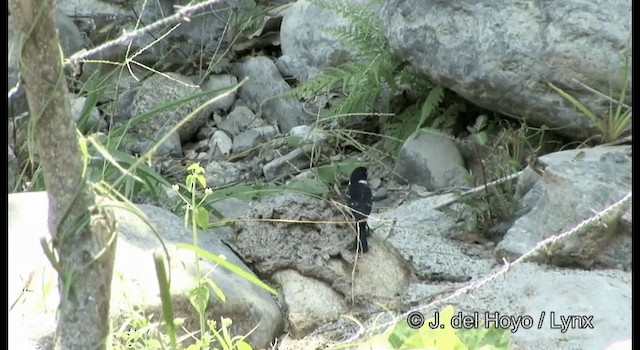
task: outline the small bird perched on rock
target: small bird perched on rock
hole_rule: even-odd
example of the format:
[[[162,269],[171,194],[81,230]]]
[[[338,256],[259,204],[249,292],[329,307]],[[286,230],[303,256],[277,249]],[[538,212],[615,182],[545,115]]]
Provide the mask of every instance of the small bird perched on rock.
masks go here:
[[[351,174],[349,183],[344,194],[344,198],[347,204],[351,209],[353,215],[356,221],[356,225],[358,233],[356,240],[356,247],[364,253],[368,252],[368,242],[369,228],[367,222],[367,216],[371,213],[373,200],[372,193],[367,181],[368,172],[366,167],[357,167]]]

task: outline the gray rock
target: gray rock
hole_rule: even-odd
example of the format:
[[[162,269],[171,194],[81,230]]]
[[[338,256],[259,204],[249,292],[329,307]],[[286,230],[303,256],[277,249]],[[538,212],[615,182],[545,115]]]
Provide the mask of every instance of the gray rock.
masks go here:
[[[487,273],[496,263],[489,255],[485,257],[470,257],[465,252],[466,243],[445,238],[450,235],[449,231],[455,230],[456,223],[453,218],[432,208],[450,197],[445,195],[425,198],[401,205],[394,209],[381,214],[374,219],[369,218],[369,224],[374,230],[375,235],[394,247],[406,263],[410,265],[418,277],[423,280],[461,282],[480,277]]]
[[[274,63],[268,57],[254,57],[245,62],[238,64],[235,69],[235,73],[239,79],[250,78],[240,89],[239,96],[246,101],[253,111],[262,111],[262,117],[270,123],[277,123],[281,131],[288,132],[292,128],[303,123],[307,117],[300,102],[296,99],[292,97],[282,98],[283,97],[273,98],[276,96],[289,92],[291,88],[281,77]]]
[[[272,126],[266,125],[259,127],[250,129],[242,132],[234,138],[233,143],[233,152],[238,153],[246,151],[251,149],[257,146],[262,143],[272,139],[277,135],[277,130]]]
[[[211,75],[203,87],[203,90],[205,91],[214,90],[212,91],[234,87],[238,83],[236,77],[231,75]],[[220,98],[218,101],[214,102],[210,105],[210,109],[215,112],[220,113],[228,111],[234,103],[236,96],[236,91],[231,91],[226,94],[226,96]],[[220,93],[216,94],[216,96],[222,94]]]
[[[255,129],[251,129],[242,132],[234,138],[233,143],[232,149],[234,153],[238,153],[246,151],[251,149],[255,147],[260,144],[263,140],[262,134],[259,130]]]
[[[290,135],[299,139],[300,144],[304,144],[311,143],[317,145],[324,143],[328,138],[327,134],[321,130],[316,129],[311,127],[307,125],[300,125],[295,127],[290,130]]]
[[[281,26],[281,47],[283,56],[290,56],[283,62],[292,62],[290,66],[303,68],[304,66],[319,68],[330,65],[330,58],[333,53],[340,50],[355,53],[354,49],[346,46],[336,37],[326,31],[348,24],[349,22],[333,11],[322,9],[308,1],[300,0],[289,7],[284,14]],[[305,72],[300,68],[300,73],[296,74],[302,76]],[[312,75],[312,71],[307,71],[307,76]],[[288,74],[295,74],[297,69]]]
[[[199,140],[209,140],[217,130],[218,129],[207,124],[206,123],[205,126],[200,129],[196,135],[196,139]]]
[[[56,10],[54,15],[54,19],[58,30],[58,35],[63,54],[66,58],[85,48],[85,41],[78,28],[71,18],[60,11]]]
[[[301,169],[305,169],[309,167],[309,158],[302,148],[297,148],[285,155],[269,162],[263,166],[263,172],[264,176],[267,181],[272,181],[287,173],[287,171],[292,172],[296,172]]]
[[[236,39],[230,31],[238,30],[240,23],[230,24],[230,19],[248,18],[255,15],[256,4],[254,0],[223,0],[214,3],[189,17],[189,21],[182,22],[180,27],[170,34],[167,43],[174,46],[173,53],[167,58],[171,63],[183,65],[185,60],[192,60],[197,63],[203,60],[204,66],[215,63],[219,54]],[[177,0],[172,2],[172,6],[184,6],[193,3],[189,0]]]
[[[232,197],[228,197],[216,201],[210,204],[218,213],[210,213],[210,222],[215,225],[210,231],[215,232],[217,237],[224,241],[230,241],[235,235],[235,222],[227,222],[222,226],[217,224],[221,224],[217,220],[232,219],[238,219],[248,214],[252,206],[252,202],[248,200]],[[218,216],[219,213],[221,217]]]
[[[249,166],[244,164],[220,161],[213,161],[205,166],[205,174],[207,186],[213,188],[242,182],[252,178]]]
[[[86,102],[86,97],[81,96],[69,95],[70,97],[72,117],[76,123],[81,119],[84,106]],[[89,111],[89,115],[87,121],[87,127],[91,129],[98,130],[101,126],[101,118],[99,112],[95,106]],[[102,126],[106,126],[106,124],[102,123]]]
[[[225,118],[220,120],[217,124],[218,128],[225,131],[230,135],[234,137],[238,135],[242,132],[248,129],[265,125],[264,121],[253,113],[250,108],[243,106],[236,106],[231,113],[228,114]]]
[[[531,328],[520,326],[517,331],[510,334],[509,349],[574,349],[597,350],[603,349],[609,344],[617,340],[630,338],[632,333],[631,284],[631,273],[611,270],[601,271],[589,271],[547,268],[533,263],[524,263],[516,266],[512,266],[506,274],[481,287],[450,301],[456,311],[461,311],[464,316],[472,316],[474,312],[478,312],[481,319],[485,319],[487,314],[498,312],[501,316],[529,317],[533,320]],[[566,317],[570,315],[592,317],[593,329],[587,328],[585,324],[578,323],[563,333],[560,328],[561,322],[560,317]],[[428,310],[430,317],[435,310]]]
[[[251,261],[256,270],[262,275],[274,278],[277,272],[292,270],[303,276],[312,278],[325,284],[344,298],[353,296],[357,300],[365,300],[370,303],[371,298],[391,298],[406,286],[410,274],[401,261],[382,244],[378,245],[367,254],[359,257],[357,270],[353,273],[355,231],[346,224],[344,213],[335,206],[323,200],[295,193],[281,193],[259,200],[248,215],[249,219],[237,221],[238,233],[234,240],[230,243],[245,261]],[[278,278],[289,288],[284,295],[286,303],[293,307],[294,319],[308,308],[299,304],[299,297],[292,294],[301,292],[292,286],[299,286],[302,281],[297,274],[286,273]],[[316,303],[323,308],[317,315],[308,315],[309,321],[298,326],[307,329],[315,325],[326,315],[340,309],[344,304],[337,302],[334,294],[326,291],[309,291],[308,295],[333,295],[330,299]],[[336,224],[308,224],[296,221],[332,222]],[[288,222],[272,222],[268,219],[286,219]]]
[[[249,200],[230,197],[216,201],[212,203],[212,207],[218,211],[225,218],[240,218],[248,214],[251,209],[252,205]]]
[[[163,26],[153,31],[151,31],[134,39],[132,43],[132,48],[140,53],[135,59],[145,62],[155,63],[161,61],[166,63],[173,62],[178,57],[184,57],[177,47],[180,45],[184,47],[186,44],[199,45],[191,43],[183,38],[182,42],[177,43],[174,39],[177,30],[188,24],[183,21],[178,29],[165,36],[168,28]],[[131,11],[129,15],[135,14],[135,18],[129,21],[127,25],[128,30],[134,29],[137,21],[148,25],[162,19],[170,16],[175,13],[174,6],[180,1],[168,0],[143,1],[137,0],[127,6],[136,12]],[[160,36],[164,36],[164,40],[157,40]]]
[[[113,74],[107,77],[105,83],[105,88],[103,96],[108,102],[99,108],[103,110],[104,114],[109,116],[114,124],[123,123],[129,121],[132,117],[132,105],[138,89],[146,78],[154,74],[146,70],[141,70],[138,66],[132,65],[133,74]]]
[[[128,15],[128,11],[124,8],[117,6],[116,2],[106,2],[98,0],[58,0],[55,5],[57,10],[69,16],[76,16],[80,18],[87,17],[94,17],[103,14],[114,16],[121,16]]]
[[[406,140],[401,149],[397,160],[394,169],[399,181],[407,182],[423,186],[432,191],[451,187],[468,186],[467,173],[464,167],[464,162],[457,147],[453,141],[445,136],[429,133],[425,131],[417,131]]]
[[[184,325],[191,330],[197,329],[198,318],[189,301],[189,290],[195,286],[193,262],[194,252],[176,248],[176,243],[192,244],[192,233],[184,227],[183,219],[163,209],[147,205],[136,206],[152,225],[154,229],[134,213],[124,209],[114,208],[119,229],[112,287],[111,311],[113,316],[123,315],[132,308],[145,309],[147,313],[159,314],[161,310],[153,258],[153,253],[161,248],[157,233],[164,240],[171,257],[171,288],[175,317],[186,319]],[[55,311],[58,303],[57,276],[40,249],[36,249],[40,236],[48,236],[47,222],[48,202],[46,192],[13,194],[9,195],[9,268],[9,289],[10,303],[14,300],[20,301],[10,313],[11,323],[11,344],[35,343],[55,329]],[[223,268],[203,259],[200,264],[202,274],[213,280],[226,296],[227,302],[220,302],[212,292],[207,311],[209,320],[222,316],[233,318],[232,335],[245,335],[258,326],[246,339],[257,348],[264,348],[283,331],[283,320],[279,309],[270,295],[262,289]],[[230,262],[251,273],[249,269],[211,232],[205,231],[200,234],[199,244],[201,248],[217,256],[222,255]],[[34,291],[17,298],[24,287]],[[29,275],[33,275],[30,284],[23,285]]]
[[[311,67],[301,62],[301,60],[289,55],[284,55],[277,58],[275,63],[281,75],[285,78],[291,77],[295,79],[299,82],[303,82],[317,75],[321,71],[317,68]]]
[[[281,286],[284,302],[286,306],[288,323],[292,337],[301,338],[328,320],[338,319],[343,314],[347,313],[349,308],[343,296],[338,293],[325,284],[315,279],[304,276],[294,270],[285,270],[274,273],[273,279],[276,283]]]
[[[273,139],[278,135],[278,131],[277,130],[274,126],[268,125],[264,125],[264,126],[253,128],[253,130],[257,130],[265,141],[268,141]]]
[[[386,187],[381,187],[379,188],[373,192],[373,197],[374,201],[378,201],[386,199],[388,196],[388,191]]]
[[[188,97],[203,91],[197,86],[193,85],[193,82],[188,78],[179,74],[173,73],[166,73],[167,77],[160,75],[155,75],[146,79],[138,90],[132,104],[135,116],[153,109],[159,107],[168,102]],[[168,123],[173,126],[186,117],[204,102],[207,98],[199,98],[188,102],[182,105],[175,110],[164,112],[155,116],[153,123]],[[177,132],[180,137],[181,141],[191,138],[205,123],[207,119],[207,115],[206,111],[200,111],[179,128]]]
[[[584,219],[594,215],[594,210],[601,210],[618,200],[631,191],[632,169],[629,154],[631,146],[611,146],[587,149],[563,151],[544,155],[538,159],[545,167],[542,177],[528,168],[521,176],[520,181],[527,183],[535,182],[528,190],[522,199],[522,204],[529,211],[517,220],[496,248],[497,257],[516,258],[533,248],[540,241],[550,236],[572,228]],[[552,246],[537,258],[542,261],[561,266],[573,266],[629,269],[631,265],[631,231],[627,225],[617,225],[615,220],[606,226],[596,225],[572,235]]]
[[[189,159],[211,159],[208,152],[206,151],[210,151],[210,140],[201,140],[195,143],[187,143],[182,146],[182,149],[184,154],[184,158]]]
[[[183,151],[179,135],[173,131],[161,144],[156,145],[164,135],[157,135],[154,139],[150,135],[142,136],[142,140],[131,140],[125,143],[129,152],[138,155],[142,155],[154,148],[154,155],[158,156],[181,157],[183,156]]]
[[[585,139],[595,133],[586,117],[548,86],[546,82],[551,82],[569,92],[597,115],[607,115],[610,103],[603,98],[583,88],[575,80],[580,81],[601,92],[618,91],[627,79],[627,104],[631,104],[631,75],[621,72],[625,56],[631,63],[631,0],[617,0],[605,3],[591,0],[583,1],[520,3],[506,0],[453,2],[449,1],[397,0],[384,0],[381,14],[387,39],[394,52],[408,61],[427,77],[449,88],[477,105],[515,117],[522,117],[532,125],[557,128],[557,132],[574,139]]]
[[[230,137],[222,130],[218,130],[213,133],[209,142],[209,150],[210,158],[216,160],[222,160],[226,158],[230,154],[232,147],[232,141]]]
[[[207,100],[205,98],[197,98],[173,108],[159,112],[141,121],[128,129],[127,133],[137,140],[137,149],[147,150],[157,141],[176,125],[184,119],[190,117],[177,131],[180,143],[194,136],[200,128],[204,126],[208,117],[206,109],[200,111],[193,116],[189,115]],[[145,79],[140,86],[134,90],[135,95],[132,100],[131,111],[134,117],[153,110],[171,102],[189,97],[203,91],[188,78],[177,73],[166,73],[167,77],[157,74]],[[171,154],[175,155],[179,152],[175,148],[171,148]],[[169,155],[166,153],[156,153],[157,156]],[[127,143],[125,138],[125,146]]]

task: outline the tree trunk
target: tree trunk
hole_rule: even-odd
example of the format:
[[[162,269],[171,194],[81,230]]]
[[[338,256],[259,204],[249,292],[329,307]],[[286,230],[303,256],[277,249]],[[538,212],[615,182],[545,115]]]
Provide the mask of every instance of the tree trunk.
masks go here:
[[[115,245],[115,221],[113,213],[96,206],[96,197],[82,175],[82,162],[75,125],[71,118],[70,105],[66,98],[66,83],[61,64],[62,60],[57,31],[53,18],[54,5],[52,0],[9,0],[9,6],[16,32],[21,40],[20,70],[26,91],[37,150],[42,166],[49,199],[49,216],[48,225],[57,259],[52,262],[58,273],[58,283],[60,298],[55,339],[55,349],[104,349],[109,335],[109,307]]]

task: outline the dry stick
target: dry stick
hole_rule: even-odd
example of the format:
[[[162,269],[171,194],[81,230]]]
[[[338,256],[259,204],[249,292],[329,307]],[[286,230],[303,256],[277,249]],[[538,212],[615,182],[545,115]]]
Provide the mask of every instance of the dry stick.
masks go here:
[[[221,0],[207,0],[195,5],[182,8],[173,15],[159,20],[151,24],[136,30],[124,34],[118,38],[104,43],[93,49],[80,51],[74,54],[65,60],[64,68],[69,68],[75,66],[81,61],[85,60],[115,46],[127,45],[131,41],[136,38],[150,32],[172,23],[182,21],[186,22],[190,21],[189,16],[198,11]],[[18,82],[8,93],[8,99],[11,99],[21,88],[21,79],[19,78]]]
[[[517,259],[510,263],[505,261],[505,266],[500,270],[478,281],[470,283],[466,286],[459,289],[449,296],[434,301],[424,305],[413,308],[400,316],[400,319],[406,318],[411,313],[430,308],[448,301],[468,292],[477,289],[504,274],[513,266],[518,265],[553,243],[563,239],[586,227],[589,227],[605,216],[613,212],[615,214],[617,209],[621,209],[632,199],[632,192],[628,192],[623,198],[607,207],[601,211],[594,211],[595,215],[581,222],[573,228],[561,233],[552,236],[537,243],[535,247],[528,251]],[[397,319],[374,327],[373,331],[384,327],[388,328],[396,323]],[[344,343],[352,342],[363,333],[360,331]]]
[[[445,201],[431,208],[431,209],[435,210],[445,206],[449,205],[458,201],[466,196],[482,191],[486,188],[487,189],[492,186],[493,186],[509,181],[513,180],[519,177],[524,171],[520,171],[518,172],[491,182],[484,185],[479,186],[464,192],[459,195],[455,197]]]
[[[68,58],[65,67],[75,65],[80,61],[88,58],[112,47],[127,44],[132,40],[147,33],[172,23],[180,21],[190,22],[189,16],[198,11],[221,0],[208,0],[192,6],[185,7],[179,10],[173,15],[159,20],[153,23],[141,28],[124,34],[120,37],[111,41],[104,43],[93,49],[86,51],[82,51],[75,54]]]

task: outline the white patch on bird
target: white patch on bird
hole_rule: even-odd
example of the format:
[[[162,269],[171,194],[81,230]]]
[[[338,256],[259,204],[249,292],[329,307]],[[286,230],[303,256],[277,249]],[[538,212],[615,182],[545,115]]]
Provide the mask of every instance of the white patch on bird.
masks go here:
[[[357,182],[364,185],[368,185],[367,181],[365,180],[360,180]]]

